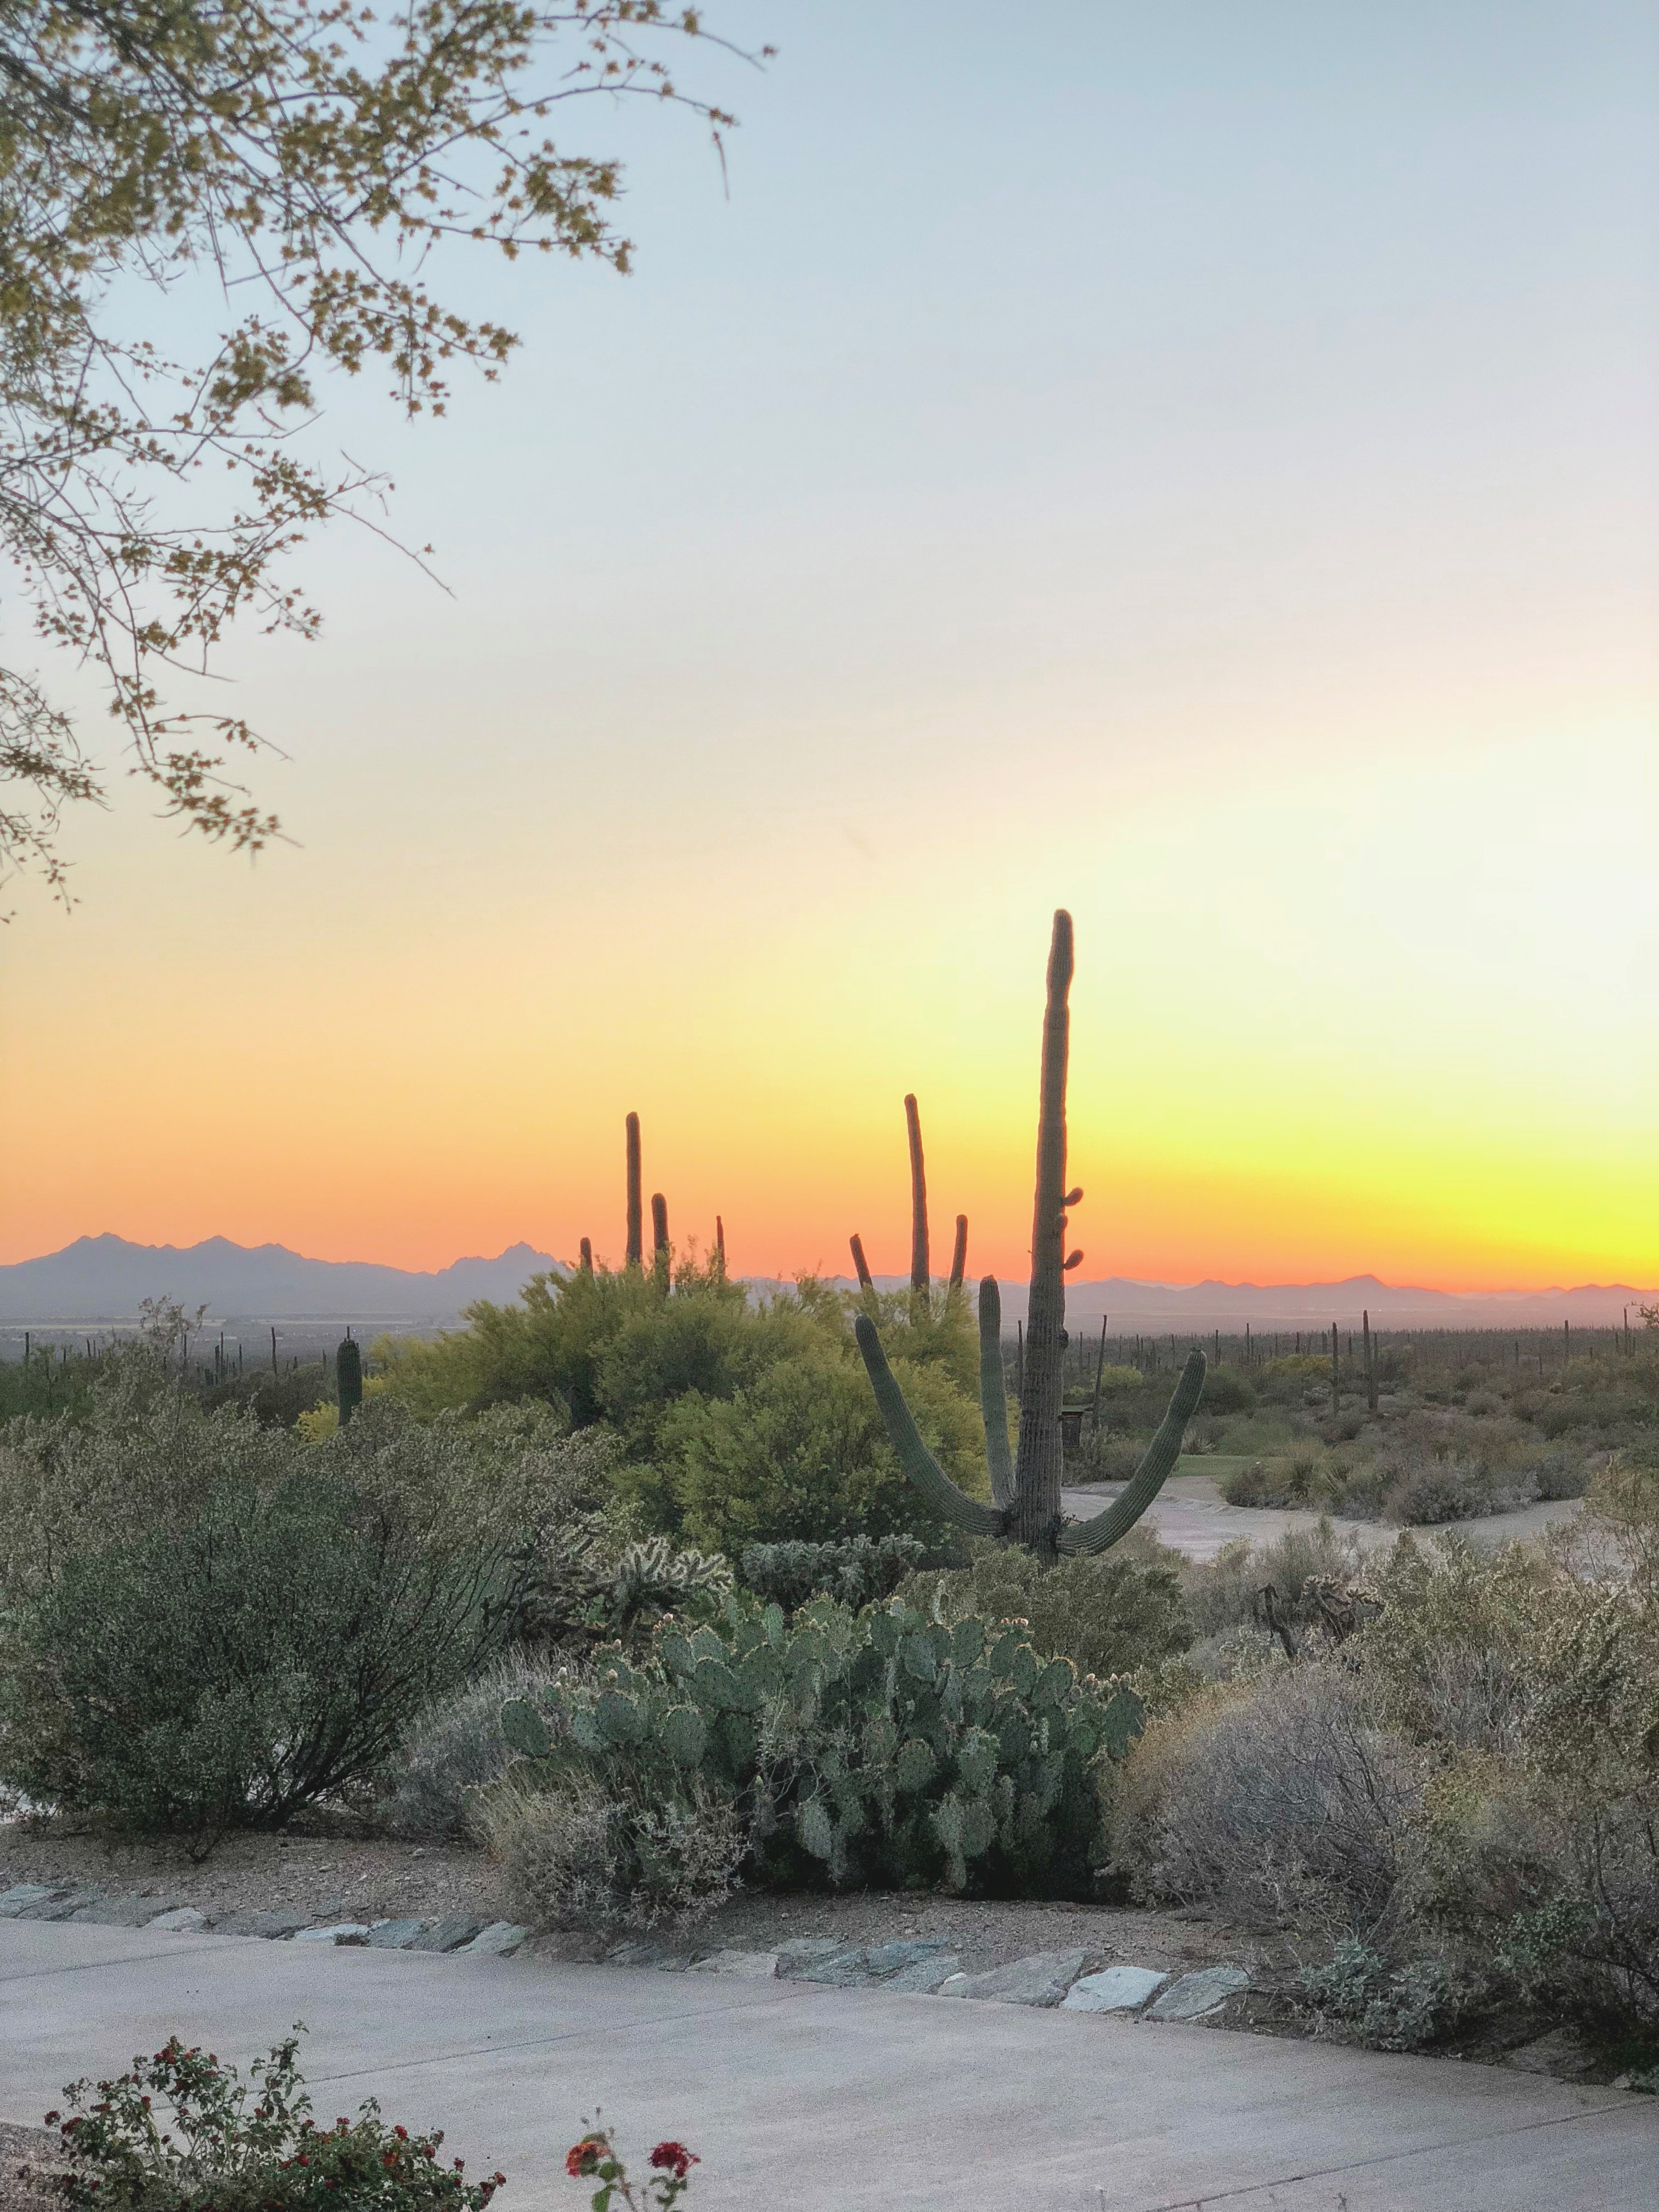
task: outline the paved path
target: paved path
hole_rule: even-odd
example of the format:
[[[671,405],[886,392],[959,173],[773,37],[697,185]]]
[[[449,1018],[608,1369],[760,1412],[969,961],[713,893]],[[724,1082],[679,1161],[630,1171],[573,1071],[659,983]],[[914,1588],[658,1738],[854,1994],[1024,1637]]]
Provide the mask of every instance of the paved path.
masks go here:
[[[1171,1478],[1145,1514],[1144,1522],[1161,1540],[1194,1561],[1211,1561],[1225,1545],[1242,1537],[1257,1544],[1273,1542],[1291,1528],[1312,1529],[1322,1516],[1311,1511],[1291,1509],[1235,1507],[1226,1504],[1212,1478],[1183,1472]],[[1532,1537],[1581,1510],[1582,1500],[1544,1502],[1511,1512],[1454,1523],[1456,1532],[1482,1548],[1494,1549],[1505,1541]],[[1121,1485],[1103,1485],[1085,1489],[1068,1488],[1062,1491],[1062,1507],[1068,1518],[1089,1518],[1119,1493]],[[1392,1524],[1338,1519],[1332,1523],[1339,1535],[1353,1537],[1365,1549],[1391,1547],[1401,1531]],[[1430,1538],[1438,1532],[1429,1528],[1416,1533]],[[1656,2191],[1655,2208],[1659,2212],[1659,2191]]]
[[[1659,2103],[1625,2093],[1583,2089],[1492,2069],[1371,2054],[1194,2027],[1148,2025],[988,2002],[504,1959],[463,1959],[70,1924],[0,1923],[0,2118],[34,2120],[73,2076],[113,2070],[174,2030],[242,2061],[305,2019],[304,2064],[325,2121],[375,2094],[389,2118],[443,2126],[472,2171],[507,2170],[507,2212],[586,2203],[562,2172],[562,2153],[598,2105],[630,2146],[678,2135],[703,2154],[691,2203],[700,2212],[889,2212],[896,2205],[962,2212],[1653,2212],[1659,2204]]]

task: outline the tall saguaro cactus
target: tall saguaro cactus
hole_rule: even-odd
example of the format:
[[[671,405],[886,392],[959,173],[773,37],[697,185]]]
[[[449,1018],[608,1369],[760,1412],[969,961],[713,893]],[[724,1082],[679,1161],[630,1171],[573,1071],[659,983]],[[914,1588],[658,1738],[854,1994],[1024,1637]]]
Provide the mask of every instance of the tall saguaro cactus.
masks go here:
[[[954,1242],[949,1281],[949,1288],[954,1291],[962,1289],[965,1271],[969,1223],[965,1214],[958,1214],[956,1218]]]
[[[642,1186],[640,1124],[638,1114],[630,1112],[625,1120],[627,1196],[626,1233],[626,1265],[632,1269],[642,1267],[643,1241]]]
[[[1066,1343],[1064,1276],[1084,1255],[1065,1250],[1069,1210],[1082,1201],[1083,1191],[1066,1188],[1066,1102],[1069,1036],[1068,994],[1074,965],[1071,916],[1062,909],[1054,916],[1043,1034],[1029,1301],[1021,1376],[1018,1454],[1012,1462],[1008,1446],[999,1285],[989,1275],[980,1285],[981,1394],[993,1504],[969,1498],[945,1473],[922,1441],[867,1313],[857,1316],[854,1330],[884,1423],[904,1470],[942,1516],[971,1533],[1014,1539],[1042,1557],[1103,1551],[1121,1539],[1146,1510],[1176,1464],[1186,1426],[1201,1395],[1206,1365],[1201,1349],[1190,1352],[1165,1416],[1133,1476],[1116,1501],[1085,1523],[1066,1523],[1060,1513],[1062,1364]],[[920,1158],[919,1133],[913,1139],[913,1164]],[[915,1131],[914,1101],[906,1100]]]
[[[904,1100],[910,1163],[912,1217],[911,1259],[911,1291],[926,1297],[930,1289],[930,1260],[925,1166],[917,1103],[915,1094],[907,1094]]]
[[[362,1397],[362,1378],[360,1346],[348,1335],[338,1346],[336,1356],[337,1395],[339,1424],[342,1428],[347,1425],[361,1405]]]

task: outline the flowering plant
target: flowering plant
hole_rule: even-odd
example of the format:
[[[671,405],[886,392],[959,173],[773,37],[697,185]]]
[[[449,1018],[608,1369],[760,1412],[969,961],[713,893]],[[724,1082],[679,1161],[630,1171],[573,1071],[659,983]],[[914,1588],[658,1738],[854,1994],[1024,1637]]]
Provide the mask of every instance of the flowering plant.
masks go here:
[[[75,2112],[45,2116],[58,2130],[73,2164],[50,2179],[49,2187],[74,2212],[482,2212],[507,2177],[499,2171],[480,2184],[465,2183],[462,2160],[439,2160],[443,2135],[383,2124],[374,2100],[363,2104],[356,2123],[342,2115],[327,2129],[315,2124],[296,2063],[297,2033],[250,2065],[246,2081],[236,2069],[174,2037],[149,2057],[135,2056],[131,2071],[112,2080],[71,2084],[63,2093]]]
[[[648,2212],[649,2208],[670,2208],[690,2189],[690,2167],[701,2161],[679,2142],[670,2139],[659,2142],[648,2154],[653,2175],[636,2190],[614,2147],[611,2131],[599,2124],[597,2118],[586,2134],[566,2153],[566,2171],[574,2179],[597,2179],[600,2185],[591,2197],[592,2212],[611,2212],[615,2199],[630,2212]]]

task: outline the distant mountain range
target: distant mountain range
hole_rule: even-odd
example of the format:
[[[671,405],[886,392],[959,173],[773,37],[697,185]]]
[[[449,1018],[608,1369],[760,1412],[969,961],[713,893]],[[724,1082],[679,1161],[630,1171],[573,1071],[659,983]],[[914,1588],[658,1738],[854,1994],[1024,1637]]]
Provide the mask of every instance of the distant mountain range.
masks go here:
[[[59,1252],[0,1267],[0,1321],[35,1322],[133,1320],[143,1297],[172,1297],[190,1309],[206,1303],[214,1318],[247,1317],[276,1320],[451,1321],[476,1300],[510,1301],[532,1276],[561,1263],[520,1243],[495,1258],[463,1258],[436,1272],[419,1273],[367,1262],[335,1262],[307,1258],[275,1243],[249,1249],[216,1237],[187,1248],[142,1245],[107,1234],[79,1238]]]
[[[440,1270],[421,1273],[371,1263],[318,1261],[272,1243],[248,1249],[216,1237],[187,1248],[141,1245],[106,1233],[78,1239],[58,1253],[0,1267],[0,1321],[17,1324],[131,1321],[143,1297],[170,1297],[191,1308],[205,1303],[214,1318],[428,1323],[452,1322],[476,1300],[511,1301],[532,1275],[568,1263],[520,1243],[494,1258],[465,1257]],[[1366,1274],[1335,1283],[1285,1285],[1231,1285],[1212,1280],[1183,1287],[1115,1278],[1067,1285],[1067,1314],[1079,1327],[1097,1327],[1105,1313],[1109,1334],[1192,1334],[1255,1328],[1289,1330],[1357,1326],[1364,1310],[1383,1328],[1466,1328],[1619,1325],[1626,1308],[1659,1302],[1659,1291],[1613,1284],[1528,1292],[1456,1293],[1389,1285]],[[1009,1282],[1003,1291],[1004,1315],[1010,1326],[1025,1314],[1025,1285]],[[901,1287],[905,1277],[877,1278],[883,1288]]]

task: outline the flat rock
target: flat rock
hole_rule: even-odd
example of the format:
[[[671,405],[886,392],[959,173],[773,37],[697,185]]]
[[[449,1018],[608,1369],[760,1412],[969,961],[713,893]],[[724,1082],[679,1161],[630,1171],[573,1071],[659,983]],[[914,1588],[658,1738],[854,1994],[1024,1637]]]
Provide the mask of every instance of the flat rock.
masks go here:
[[[867,1985],[872,1979],[867,1966],[868,1954],[865,1947],[843,1943],[827,1954],[809,1960],[796,1969],[794,1977],[832,1986]]]
[[[799,1937],[787,1940],[777,1947],[777,1956],[789,1967],[823,1959],[853,1948],[842,1939],[823,1937]]]
[[[102,1898],[80,1906],[70,1917],[77,1923],[134,1928],[149,1924],[159,1914],[170,1909],[169,1901],[161,1898]]]
[[[1181,1977],[1151,2006],[1149,2017],[1162,2021],[1188,2021],[1199,2019],[1219,2008],[1230,1996],[1249,1986],[1249,1975],[1240,1968],[1224,1965],[1203,1969]]]
[[[143,1923],[149,1929],[163,1932],[192,1933],[204,1931],[207,1925],[205,1916],[195,1907],[183,1906],[162,1911]]]
[[[906,1939],[890,1942],[870,1948],[866,1956],[866,1963],[870,1974],[886,1977],[945,1954],[949,1947],[944,1942],[914,1939]]]
[[[412,1951],[445,1953],[453,1951],[471,1942],[482,1932],[486,1924],[481,1918],[451,1917],[433,1922],[423,1934],[411,1942],[406,1948]]]
[[[1122,1964],[1081,1978],[1073,1984],[1063,2000],[1062,2008],[1094,2013],[1108,2013],[1136,2010],[1170,1980],[1166,1972]]]
[[[940,1995],[1045,2008],[1059,2006],[1069,1987],[1081,1972],[1085,1953],[1080,1949],[1037,1953],[989,1971],[951,1979],[941,1986]]]
[[[242,1910],[230,1914],[213,1923],[215,1934],[258,1937],[272,1940],[288,1939],[308,1925],[308,1915],[283,1911]]]
[[[502,1920],[489,1923],[470,1943],[461,1947],[464,1955],[510,1955],[524,1943],[531,1931],[526,1926]]]
[[[933,1994],[939,1992],[944,1984],[960,1972],[960,1960],[955,1954],[944,1954],[936,1957],[917,1960],[886,1978],[880,1985],[884,1990],[899,1992]]]
[[[778,1953],[723,1948],[692,1963],[690,1969],[692,1972],[720,1974],[737,1978],[769,1980],[777,1978],[779,1963]]]
[[[326,1926],[303,1928],[296,1931],[292,1940],[296,1943],[307,1942],[325,1943],[332,1945],[366,1946],[371,1930],[368,1923],[356,1922],[343,1922]]]
[[[25,1883],[14,1886],[0,1893],[0,1918],[21,1917],[26,1911],[61,1898],[66,1893],[63,1889],[46,1885]]]
[[[368,1938],[368,1948],[400,1949],[412,1947],[418,1936],[433,1923],[423,1918],[386,1919],[371,1926]]]
[[[70,1889],[53,1892],[38,1904],[24,1905],[15,1917],[24,1920],[58,1922],[69,1920],[83,1907],[98,1900],[100,1893],[89,1886],[78,1886]]]

